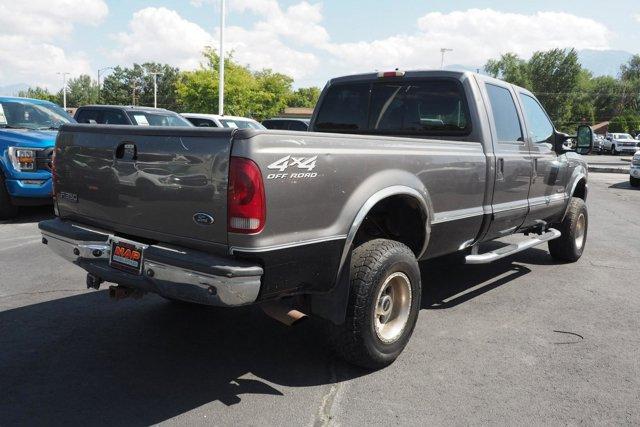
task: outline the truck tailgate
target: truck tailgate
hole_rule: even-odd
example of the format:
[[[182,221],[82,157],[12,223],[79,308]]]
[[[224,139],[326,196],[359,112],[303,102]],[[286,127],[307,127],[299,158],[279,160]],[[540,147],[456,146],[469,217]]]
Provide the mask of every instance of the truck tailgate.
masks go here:
[[[214,247],[227,244],[227,230],[226,217],[228,169],[232,130],[193,128],[170,128],[123,126],[67,125],[60,132],[56,143],[55,174],[54,182],[59,216],[134,237],[170,243]]]

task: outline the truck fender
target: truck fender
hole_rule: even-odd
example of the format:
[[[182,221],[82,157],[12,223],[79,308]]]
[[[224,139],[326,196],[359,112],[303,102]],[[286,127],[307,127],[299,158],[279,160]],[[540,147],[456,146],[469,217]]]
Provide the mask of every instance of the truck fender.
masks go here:
[[[353,249],[353,244],[357,231],[371,209],[379,202],[391,196],[404,195],[415,198],[420,205],[426,220],[424,225],[425,229],[425,240],[422,248],[417,257],[419,259],[423,256],[428,245],[430,230],[430,222],[433,217],[433,207],[427,190],[422,184],[420,190],[406,185],[395,185],[380,189],[369,196],[354,216],[347,234],[336,278],[335,286],[328,294],[312,296],[311,305],[313,313],[336,324],[344,323],[349,298],[350,284],[350,260]]]
[[[584,194],[581,195],[585,202],[588,194],[587,173],[584,167],[580,167],[575,169],[570,181],[570,185],[566,187],[571,189],[567,194],[566,204],[562,220],[564,220],[569,208],[571,198],[575,196],[577,190],[579,185],[583,182],[584,184]]]

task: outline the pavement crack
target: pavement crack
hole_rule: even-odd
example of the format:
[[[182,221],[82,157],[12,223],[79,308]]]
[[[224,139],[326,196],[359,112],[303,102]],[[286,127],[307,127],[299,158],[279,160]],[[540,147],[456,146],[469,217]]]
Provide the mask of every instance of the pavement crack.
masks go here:
[[[316,415],[314,423],[314,427],[332,426],[334,407],[338,402],[337,398],[341,390],[344,386],[344,382],[339,382],[334,361],[331,361],[330,366],[330,376],[331,386],[327,392],[322,398],[321,403]]]
[[[553,332],[558,333],[570,335],[580,338],[580,340],[584,340],[584,337],[581,335],[573,332],[557,330],[553,330]],[[559,342],[553,343],[558,345],[571,344],[579,343],[581,341],[570,341],[568,342]]]

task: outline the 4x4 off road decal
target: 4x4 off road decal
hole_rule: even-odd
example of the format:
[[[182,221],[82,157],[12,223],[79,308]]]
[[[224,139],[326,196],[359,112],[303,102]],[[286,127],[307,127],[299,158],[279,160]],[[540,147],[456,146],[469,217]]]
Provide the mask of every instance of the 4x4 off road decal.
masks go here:
[[[317,172],[312,172],[316,165],[317,156],[309,157],[296,157],[288,155],[268,165],[267,169],[277,170],[281,173],[274,173],[268,174],[267,179],[283,179],[314,178],[317,176]],[[308,172],[284,172],[293,168],[300,170],[305,170]]]

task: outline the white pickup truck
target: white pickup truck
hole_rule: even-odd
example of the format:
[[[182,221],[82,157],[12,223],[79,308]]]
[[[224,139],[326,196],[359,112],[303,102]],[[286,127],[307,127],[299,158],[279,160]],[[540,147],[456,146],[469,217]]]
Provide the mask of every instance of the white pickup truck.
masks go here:
[[[612,155],[625,154],[631,154],[635,153],[638,147],[639,142],[635,139],[628,133],[608,133],[604,141],[603,147],[603,151],[609,151]]]

